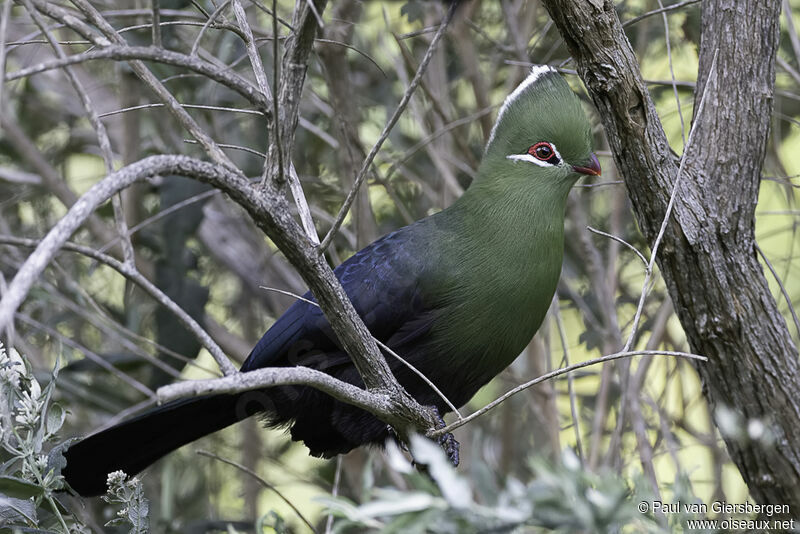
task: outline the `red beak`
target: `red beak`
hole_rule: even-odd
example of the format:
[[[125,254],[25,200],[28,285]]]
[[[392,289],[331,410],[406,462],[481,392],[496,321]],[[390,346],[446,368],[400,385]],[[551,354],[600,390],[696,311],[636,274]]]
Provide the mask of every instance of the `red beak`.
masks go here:
[[[598,159],[595,154],[591,154],[589,161],[583,166],[573,166],[574,171],[582,174],[596,176],[601,175],[601,168]]]

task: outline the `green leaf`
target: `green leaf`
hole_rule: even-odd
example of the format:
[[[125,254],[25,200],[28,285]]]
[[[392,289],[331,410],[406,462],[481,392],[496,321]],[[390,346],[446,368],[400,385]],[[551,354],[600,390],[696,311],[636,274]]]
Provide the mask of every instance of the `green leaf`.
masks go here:
[[[413,456],[417,462],[426,466],[431,476],[436,482],[443,496],[453,508],[467,508],[474,504],[471,490],[467,481],[458,475],[440,447],[430,440],[418,435],[411,435],[411,448]]]
[[[0,494],[19,499],[27,499],[33,497],[38,497],[42,495],[44,491],[42,487],[19,478],[10,476],[0,476]]]
[[[361,515],[361,517],[380,518],[423,511],[433,508],[442,509],[447,509],[447,503],[441,498],[421,492],[405,492],[385,490],[379,491],[375,490],[378,494],[382,498],[369,502],[358,507],[358,511]]]
[[[4,527],[17,525],[34,526],[37,524],[36,508],[34,502],[28,499],[20,499],[7,496],[0,493],[0,526]]]
[[[66,412],[58,403],[52,403],[47,411],[46,424],[46,433],[50,435],[55,434],[62,426],[65,420]]]

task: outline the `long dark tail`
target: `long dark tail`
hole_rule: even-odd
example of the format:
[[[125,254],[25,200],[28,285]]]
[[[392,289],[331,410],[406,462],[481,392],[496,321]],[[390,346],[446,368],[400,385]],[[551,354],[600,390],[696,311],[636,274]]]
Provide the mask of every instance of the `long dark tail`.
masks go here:
[[[166,404],[113,427],[90,436],[69,447],[65,454],[68,463],[62,473],[71,487],[83,496],[93,496],[105,493],[107,474],[119,469],[132,476],[170,452],[201,437],[226,427],[259,411],[255,406],[244,406],[242,396],[223,394],[181,400]]]

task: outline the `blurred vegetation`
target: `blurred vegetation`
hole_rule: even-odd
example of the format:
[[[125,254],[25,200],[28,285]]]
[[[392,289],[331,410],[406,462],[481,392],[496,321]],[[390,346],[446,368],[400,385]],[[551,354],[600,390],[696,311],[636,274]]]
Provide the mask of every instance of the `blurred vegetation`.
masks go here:
[[[327,508],[336,512],[335,531],[460,532],[486,531],[641,532],[681,531],[683,518],[645,515],[634,510],[640,500],[744,502],[749,494],[721,441],[691,362],[659,356],[604,364],[525,391],[455,433],[462,446],[462,467],[454,473],[423,442],[414,445],[431,459],[430,476],[408,471],[397,451],[357,451],[332,462],[313,458],[281,432],[263,430],[253,419],[201,440],[164,459],[142,476],[154,532],[202,532],[218,530],[305,532],[307,527],[282,497],[236,468],[195,452],[202,448],[254,470],[324,532]],[[335,265],[378,236],[449,205],[471,181],[499,104],[535,63],[559,66],[592,111],[563,43],[537,0],[465,1],[410,105],[379,154],[367,185],[328,253]],[[9,344],[26,356],[26,367],[43,380],[58,365],[57,387],[46,390],[67,413],[60,438],[79,436],[154,402],[149,392],[173,380],[218,376],[213,360],[173,316],[114,270],[78,254],[62,251],[21,308]],[[299,276],[241,210],[215,191],[187,180],[166,176],[129,189],[121,197],[139,270],[204,326],[231,357],[240,360],[293,299],[266,287],[302,294],[305,289]],[[325,28],[315,46],[302,98],[294,161],[320,234],[327,232],[363,159],[402,96],[444,12],[438,3],[335,1],[324,14]],[[628,334],[645,274],[637,256],[619,243],[588,232],[587,225],[614,234],[646,252],[599,125],[594,134],[604,176],[580,182],[569,200],[564,268],[557,301],[540,332],[518,360],[474,397],[462,413],[478,409],[512,386],[561,366],[617,351]],[[0,291],[31,250],[2,237],[41,239],[77,197],[106,173],[96,137],[76,94],[59,69],[4,84],[0,106]],[[797,233],[800,165],[800,59],[793,44],[800,21],[800,0],[787,1],[794,24],[783,21],[773,128],[757,212],[757,238],[795,306],[800,298]],[[162,152],[203,155],[123,62],[101,60],[73,66],[110,135],[116,167]],[[689,127],[700,30],[699,2],[667,12],[671,54],[668,58],[663,16],[648,16],[627,27],[674,151],[680,152]],[[229,109],[187,108],[247,176],[260,177],[267,123],[228,88],[178,67],[147,63],[181,103]],[[10,17],[4,41],[8,73],[54,58],[54,54],[22,6],[0,7]],[[635,348],[689,350],[659,278],[646,303]],[[161,1],[163,46],[188,54],[216,2]],[[253,79],[242,40],[223,26],[210,25],[199,42],[199,55]],[[150,2],[93,2],[132,45],[151,44]],[[110,204],[72,240],[120,257]],[[246,5],[267,73],[272,73],[272,20],[265,5]],[[98,498],[84,504],[58,495],[90,528],[99,528],[116,513]],[[738,421],[735,407],[718,407],[742,439],[768,440],[769,421]],[[622,22],[659,8],[659,0],[617,1]],[[78,54],[90,47],[68,30],[51,28],[68,54]],[[776,279],[770,278],[772,292],[791,325],[790,310]],[[294,3],[279,1],[278,14],[289,22]],[[221,22],[236,23],[229,10],[222,10]],[[676,79],[678,103],[671,82],[671,65]]]

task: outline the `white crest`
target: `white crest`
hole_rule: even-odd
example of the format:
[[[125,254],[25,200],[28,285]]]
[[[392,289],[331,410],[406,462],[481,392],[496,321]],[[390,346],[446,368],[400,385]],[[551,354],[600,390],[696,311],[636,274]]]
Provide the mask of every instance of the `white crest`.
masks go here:
[[[487,147],[491,144],[495,136],[497,127],[510,104],[516,100],[525,90],[528,87],[534,83],[543,75],[550,72],[557,72],[554,68],[548,65],[533,65],[529,74],[515,89],[505,100],[498,113],[496,121],[490,135]]]

